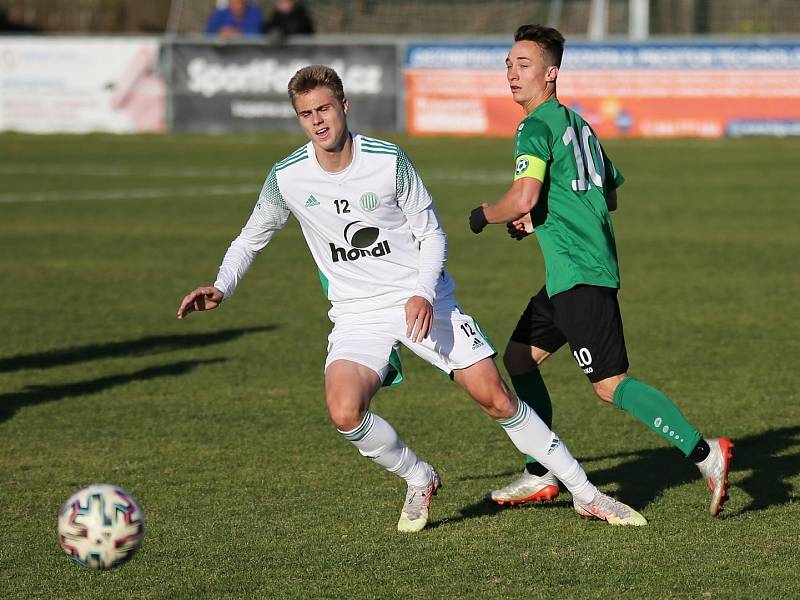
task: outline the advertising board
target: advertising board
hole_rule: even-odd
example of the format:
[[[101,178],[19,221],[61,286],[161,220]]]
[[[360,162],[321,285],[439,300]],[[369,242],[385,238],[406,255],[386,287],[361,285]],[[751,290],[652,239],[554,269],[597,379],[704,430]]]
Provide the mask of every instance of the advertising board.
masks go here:
[[[716,137],[750,135],[800,135],[800,44],[572,44],[567,45],[558,79],[558,99],[579,112],[603,138],[627,136],[656,137]],[[407,88],[407,121],[409,133],[511,136],[524,113],[511,99],[504,64],[510,45],[427,44],[408,47],[404,75]]]
[[[158,38],[73,38],[0,36],[0,129],[42,133],[55,132],[76,133],[98,131],[121,133],[164,131],[165,127],[165,84],[157,71],[160,42]]]
[[[172,95],[172,128],[177,131],[214,132],[239,131],[298,131],[296,118],[287,94],[287,85],[290,78],[299,68],[311,64],[325,64],[334,68],[342,78],[352,112],[349,121],[353,129],[388,131],[397,130],[398,67],[397,50],[394,46],[366,45],[342,46],[273,46],[257,43],[218,44],[186,43],[181,42],[170,45],[170,71]]]

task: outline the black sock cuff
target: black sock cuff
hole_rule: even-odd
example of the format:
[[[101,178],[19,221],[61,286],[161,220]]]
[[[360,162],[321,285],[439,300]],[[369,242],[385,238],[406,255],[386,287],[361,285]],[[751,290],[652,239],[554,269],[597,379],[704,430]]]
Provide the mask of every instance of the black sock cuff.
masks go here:
[[[540,477],[545,475],[549,471],[543,464],[536,462],[534,463],[526,463],[526,470],[529,474]]]
[[[710,448],[707,442],[702,438],[701,438],[693,449],[688,456],[693,462],[697,463],[701,462],[707,458],[710,453]]]

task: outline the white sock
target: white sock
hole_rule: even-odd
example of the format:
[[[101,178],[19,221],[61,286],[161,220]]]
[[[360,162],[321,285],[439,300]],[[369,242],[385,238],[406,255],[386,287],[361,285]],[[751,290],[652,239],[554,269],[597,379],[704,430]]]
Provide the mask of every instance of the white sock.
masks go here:
[[[579,503],[590,503],[597,491],[576,459],[572,456],[564,443],[554,434],[534,411],[523,402],[518,400],[518,411],[512,418],[498,421],[519,451],[534,458],[551,472],[561,481]]]
[[[418,459],[413,451],[401,441],[393,427],[385,420],[369,411],[367,411],[360,425],[351,431],[338,431],[355,446],[362,455],[372,460],[390,472],[397,475],[413,486],[426,486],[432,478],[432,468],[426,463]]]

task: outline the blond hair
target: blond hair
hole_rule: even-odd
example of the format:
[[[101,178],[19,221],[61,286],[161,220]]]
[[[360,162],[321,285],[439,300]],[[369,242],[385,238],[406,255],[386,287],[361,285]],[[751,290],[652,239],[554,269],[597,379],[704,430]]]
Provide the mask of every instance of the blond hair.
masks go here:
[[[311,91],[318,87],[327,87],[340,102],[344,101],[344,91],[341,79],[334,69],[324,65],[311,65],[300,69],[293,75],[288,84],[288,93],[291,101],[294,107],[296,97]]]

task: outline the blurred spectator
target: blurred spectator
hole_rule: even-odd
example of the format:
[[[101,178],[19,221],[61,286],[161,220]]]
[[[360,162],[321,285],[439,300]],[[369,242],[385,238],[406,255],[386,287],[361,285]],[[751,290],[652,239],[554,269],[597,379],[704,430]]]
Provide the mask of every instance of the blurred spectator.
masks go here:
[[[209,18],[206,29],[206,33],[219,35],[223,37],[234,38],[246,35],[257,35],[261,34],[262,13],[260,8],[247,0],[228,0],[228,8],[219,8]]]
[[[15,34],[38,33],[42,30],[37,28],[14,22],[9,20],[6,8],[0,7],[0,35],[7,34]]]
[[[313,22],[307,10],[303,4],[294,0],[276,0],[274,3],[274,9],[270,16],[263,24],[263,33],[268,34],[276,34],[280,36],[285,36],[297,34],[314,34],[314,28]]]

